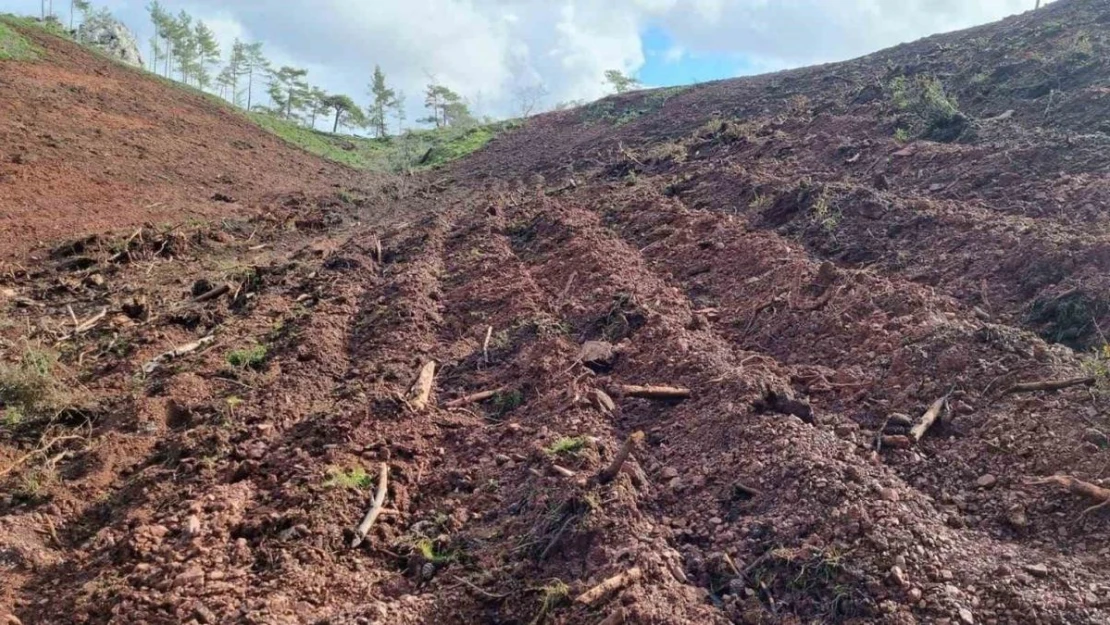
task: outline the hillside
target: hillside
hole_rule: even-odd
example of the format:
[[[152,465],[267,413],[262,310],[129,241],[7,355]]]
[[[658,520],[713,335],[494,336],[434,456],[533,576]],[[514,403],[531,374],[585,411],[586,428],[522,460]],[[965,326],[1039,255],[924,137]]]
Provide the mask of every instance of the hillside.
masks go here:
[[[1110,3],[1063,0],[1003,22],[915,42],[849,62],[675,89],[636,92],[533,118],[468,157],[415,177],[363,176],[295,150],[204,99],[97,60],[71,45],[26,32],[47,59],[0,63],[0,83],[34,95],[0,103],[6,119],[38,120],[19,137],[37,153],[82,141],[103,153],[98,176],[151,182],[117,187],[112,201],[134,208],[160,188],[168,216],[191,206],[206,213],[165,228],[99,203],[64,173],[89,166],[76,151],[26,163],[4,186],[42,203],[40,176],[102,212],[91,220],[75,207],[56,237],[21,203],[0,196],[4,233],[32,227],[46,248],[21,240],[0,278],[0,610],[28,623],[1023,623],[1110,623],[1106,466],[1110,465],[1110,360],[1102,328],[1110,326],[1107,295]],[[148,128],[129,137],[160,157],[137,159],[98,141],[113,109]],[[129,97],[81,99],[67,84],[94,90],[127,77]],[[89,108],[86,116],[40,111],[47,96]],[[362,541],[355,530],[380,491],[381,510]],[[180,146],[209,131],[212,159]],[[260,147],[237,154],[215,138],[231,136]],[[225,187],[207,188],[218,169],[232,177]],[[70,136],[51,149],[40,134]],[[206,203],[216,190],[239,202]]]

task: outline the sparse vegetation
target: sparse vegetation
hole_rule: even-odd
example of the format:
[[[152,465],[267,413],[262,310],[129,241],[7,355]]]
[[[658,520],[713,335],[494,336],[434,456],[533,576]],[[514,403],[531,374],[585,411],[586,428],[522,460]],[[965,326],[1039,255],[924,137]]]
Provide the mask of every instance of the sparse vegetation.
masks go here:
[[[438,550],[434,541],[430,539],[425,538],[417,541],[415,545],[415,549],[425,561],[435,564],[444,564],[452,562],[456,559],[456,553],[449,551],[442,552]]]
[[[57,355],[38,347],[26,346],[19,362],[14,365],[0,365],[0,404],[4,410],[4,421],[7,426],[15,425],[27,418],[46,412],[60,409],[66,402],[66,394],[62,384],[56,377]]]
[[[359,466],[348,469],[344,469],[340,467],[332,467],[328,469],[328,479],[323,483],[326,488],[353,490],[363,490],[367,489],[373,485],[373,478],[368,474],[364,468]]]
[[[36,56],[35,48],[20,34],[15,29],[5,22],[7,18],[0,18],[0,60],[22,61],[34,59]]]
[[[558,440],[545,450],[551,455],[574,454],[586,448],[589,442],[587,437],[582,436],[577,437],[565,437]]]
[[[253,346],[232,351],[227,356],[227,361],[231,366],[241,369],[250,369],[259,370],[264,366],[268,352],[267,348],[263,345],[258,344]]]
[[[537,625],[544,622],[548,614],[554,609],[568,601],[569,597],[569,587],[563,580],[555,579],[540,589],[542,596],[542,602],[539,610],[535,618],[531,621],[531,625]]]
[[[909,136],[911,128],[918,131],[919,136],[930,140],[946,142],[958,140],[969,124],[967,117],[961,113],[954,97],[946,93],[943,83],[934,76],[923,75],[910,79],[904,76],[899,76],[892,80],[888,88],[890,99],[895,109],[909,116],[904,120],[910,128],[900,128]]]

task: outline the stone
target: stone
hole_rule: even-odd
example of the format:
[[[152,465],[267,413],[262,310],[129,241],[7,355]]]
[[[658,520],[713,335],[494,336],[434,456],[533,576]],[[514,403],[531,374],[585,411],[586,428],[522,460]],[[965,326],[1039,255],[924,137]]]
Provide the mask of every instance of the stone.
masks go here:
[[[587,341],[582,346],[579,355],[579,359],[583,364],[592,369],[607,369],[611,367],[615,359],[616,353],[612,344],[602,341]]]
[[[984,474],[976,480],[977,485],[981,488],[987,489],[988,488],[992,488],[997,482],[997,478],[990,474]]]
[[[975,622],[974,617],[970,610],[964,608],[960,608],[958,612],[959,617],[960,621],[966,625],[974,625]]]
[[[667,467],[662,470],[661,477],[666,480],[670,480],[678,477],[679,474],[676,468],[671,467]]]
[[[890,581],[895,585],[899,587],[905,587],[907,582],[902,568],[898,566],[895,566],[890,569],[889,576]]]
[[[123,24],[107,13],[94,13],[82,23],[77,32],[78,41],[95,47],[126,64],[140,68],[144,65],[137,39],[133,33]]]
[[[192,567],[176,576],[173,582],[173,587],[179,587],[192,585],[203,581],[205,574],[203,570],[199,567]]]
[[[893,488],[881,488],[879,492],[880,498],[887,501],[897,502],[901,499],[897,490]]]
[[[1035,577],[1041,578],[1045,578],[1049,576],[1049,570],[1047,566],[1043,564],[1032,564],[1030,565],[1025,565],[1023,568],[1026,572]]]
[[[610,414],[614,412],[616,408],[615,403],[609,395],[600,389],[594,389],[590,394],[590,400],[598,409],[605,413]]]
[[[1104,433],[1102,431],[1095,428],[1088,428],[1084,433],[1083,440],[1088,443],[1095,445],[1100,449],[1105,449],[1110,447],[1110,438]]]
[[[907,593],[908,598],[915,603],[921,600],[923,596],[923,591],[919,588],[914,587],[910,589]]]

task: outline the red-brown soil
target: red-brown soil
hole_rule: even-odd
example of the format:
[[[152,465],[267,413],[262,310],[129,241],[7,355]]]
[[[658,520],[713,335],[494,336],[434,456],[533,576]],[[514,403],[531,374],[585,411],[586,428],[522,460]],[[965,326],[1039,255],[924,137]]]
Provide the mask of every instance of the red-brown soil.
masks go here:
[[[59,408],[0,428],[0,534],[0,610],[28,623],[1110,623],[1109,511],[1085,509],[1099,502],[1036,481],[1060,472],[1098,485],[1110,464],[1107,365],[1088,349],[1104,343],[1109,141],[1102,129],[1110,4],[1061,0],[1045,10],[843,64],[700,86],[681,92],[629,94],[578,110],[540,116],[467,159],[417,179],[360,178],[279,145],[236,158],[226,144],[212,150],[214,160],[284,181],[279,189],[227,187],[242,205],[226,218],[116,234],[18,257],[4,278],[3,361],[11,368],[29,349],[58,353]],[[885,92],[895,77],[939,75],[971,122],[959,141],[894,140],[900,113]],[[350,548],[354,528],[370,505],[381,462],[390,468],[385,510],[361,546]],[[438,363],[430,408],[415,411],[406,395],[427,361]],[[692,397],[668,402],[620,396],[628,384],[684,386]],[[258,147],[269,139],[214,108],[198,110],[198,127],[235,128]],[[1003,393],[1014,383],[1090,375],[1094,384],[1032,393]],[[918,444],[909,444],[899,413],[914,423],[943,396],[947,409]],[[209,162],[181,155],[134,169],[172,167],[199,189]],[[645,437],[612,483],[595,478],[636,431]],[[588,605],[574,599],[606,579],[635,569],[641,575]],[[213,343],[143,374],[144,362],[207,335]],[[587,368],[578,357],[587,340],[613,344],[613,361]],[[485,401],[451,409],[450,400],[491,388],[502,391]],[[231,363],[232,351],[266,346],[254,367]],[[192,303],[192,297],[226,281],[233,288],[219,299]],[[73,325],[107,308],[106,318],[74,339]],[[82,52],[57,42],[57,54],[93,64]],[[0,65],[0,80],[38,70]],[[275,153],[307,164],[281,170]],[[337,475],[360,467],[369,477]]]

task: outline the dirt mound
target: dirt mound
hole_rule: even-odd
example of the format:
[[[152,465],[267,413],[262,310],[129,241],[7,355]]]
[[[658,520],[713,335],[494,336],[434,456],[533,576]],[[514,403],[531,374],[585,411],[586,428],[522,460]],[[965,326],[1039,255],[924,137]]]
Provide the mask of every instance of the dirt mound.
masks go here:
[[[1106,356],[1071,349],[1097,343],[1105,227],[1075,202],[1105,202],[1103,134],[1088,132],[1090,95],[1104,80],[1106,3],[1061,0],[1042,11],[843,64],[674,91],[636,93],[535,119],[464,161],[424,179],[361,181],[340,192],[316,186],[258,201],[265,213],[63,241],[3,277],[0,458],[0,606],[24,622],[273,623],[1105,623],[1110,621],[1106,515],[1101,481],[1110,460]],[[1000,71],[1026,57],[1064,73],[1050,52],[1067,40],[1094,51],[1090,67],[1061,78],[1047,95],[1033,97],[1026,71]],[[384,471],[383,505],[363,538],[355,529],[376,500]],[[948,94],[973,83],[985,91],[954,103]],[[220,193],[249,197],[233,184]]]

